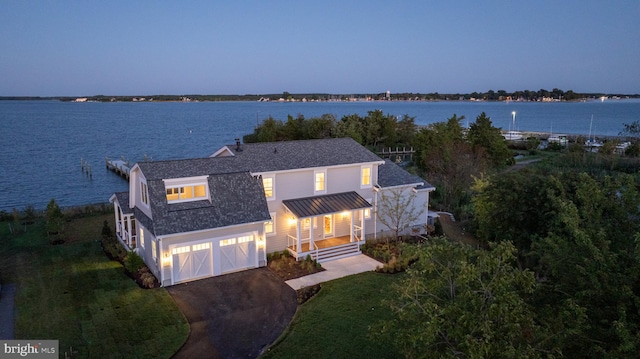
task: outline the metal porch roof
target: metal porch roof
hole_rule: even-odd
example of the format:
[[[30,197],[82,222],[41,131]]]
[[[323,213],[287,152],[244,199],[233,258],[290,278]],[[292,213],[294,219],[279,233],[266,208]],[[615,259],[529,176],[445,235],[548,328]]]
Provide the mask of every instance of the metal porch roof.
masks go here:
[[[283,200],[283,204],[292,214],[298,218],[303,218],[360,209],[371,208],[373,206],[357,193],[354,191],[341,193],[324,195],[295,199]]]

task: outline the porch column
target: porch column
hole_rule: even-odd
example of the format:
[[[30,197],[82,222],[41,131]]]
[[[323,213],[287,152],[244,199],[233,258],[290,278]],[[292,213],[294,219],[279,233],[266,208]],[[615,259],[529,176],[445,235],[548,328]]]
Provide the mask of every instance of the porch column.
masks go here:
[[[127,244],[130,248],[132,244],[132,233],[131,220],[131,216],[129,215],[127,215],[127,230],[128,228],[127,235]]]
[[[353,242],[354,240],[354,213],[353,209],[350,213],[350,242]]]
[[[363,209],[361,210],[360,211],[361,229],[361,235],[360,240],[363,241],[365,240],[365,222],[364,209]],[[373,214],[373,210],[370,210],[371,214],[372,216]]]
[[[300,259],[300,254],[302,250],[301,243],[301,230],[300,221],[297,217],[296,220],[296,254],[297,252],[296,258],[297,261],[299,257]]]
[[[309,241],[310,250],[315,247],[314,231],[313,230],[315,217],[311,217],[310,219],[309,217],[309,229],[310,243]]]
[[[117,200],[115,200],[114,203],[114,211],[115,223],[116,229],[115,227],[116,235],[120,235],[120,231],[119,227],[120,225],[118,213],[119,213],[119,205],[117,204]]]

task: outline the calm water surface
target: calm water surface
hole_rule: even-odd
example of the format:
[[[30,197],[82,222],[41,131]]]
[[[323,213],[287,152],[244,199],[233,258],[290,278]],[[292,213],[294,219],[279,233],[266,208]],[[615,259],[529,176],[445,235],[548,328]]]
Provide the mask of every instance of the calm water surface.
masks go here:
[[[104,168],[105,157],[116,158],[123,157],[133,163],[144,158],[159,160],[208,156],[224,144],[232,144],[235,138],[252,132],[256,123],[269,116],[283,120],[289,115],[296,116],[301,114],[308,118],[330,113],[339,119],[345,115],[357,113],[364,116],[369,111],[379,109],[385,113],[400,116],[406,114],[416,118],[416,123],[423,125],[446,120],[454,114],[467,117],[462,123],[473,122],[482,111],[492,118],[494,126],[508,129],[512,122],[512,111],[516,111],[516,129],[523,130],[576,134],[588,134],[592,115],[592,132],[599,135],[615,135],[622,130],[623,125],[640,119],[640,100],[617,100],[616,101],[573,103],[423,102],[377,102],[269,103],[247,102],[151,103],[70,103],[55,101],[0,101],[0,122],[2,129],[0,140],[0,210],[23,209],[28,203],[42,209],[52,197],[62,206],[106,202],[113,192],[127,190],[127,182]],[[80,168],[81,159],[92,165],[92,177],[85,175]]]

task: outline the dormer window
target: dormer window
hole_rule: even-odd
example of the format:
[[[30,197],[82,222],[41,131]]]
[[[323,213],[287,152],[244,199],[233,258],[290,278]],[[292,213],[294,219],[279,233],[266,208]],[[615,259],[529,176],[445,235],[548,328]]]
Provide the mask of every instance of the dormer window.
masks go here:
[[[165,180],[166,196],[167,202],[170,203],[182,202],[198,200],[204,200],[209,199],[208,183],[206,182],[206,178],[202,179],[188,178],[190,179],[179,179]]]

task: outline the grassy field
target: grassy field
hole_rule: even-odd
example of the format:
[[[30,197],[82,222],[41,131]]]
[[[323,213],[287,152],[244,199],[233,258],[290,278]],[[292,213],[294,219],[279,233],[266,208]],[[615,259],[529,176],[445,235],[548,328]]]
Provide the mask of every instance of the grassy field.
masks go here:
[[[381,302],[394,293],[389,289],[403,278],[403,274],[384,274],[368,272],[324,283],[320,292],[310,300],[299,307],[293,321],[275,346],[266,353],[263,358],[394,358],[401,357],[390,344],[371,339],[369,335],[369,327],[381,320],[390,319],[390,310]]]
[[[165,289],[141,289],[125,274],[122,266],[117,262],[108,260],[101,248],[99,240],[104,219],[113,222],[113,214],[82,219],[67,223],[65,233],[66,242],[61,245],[50,245],[41,222],[26,227],[27,231],[17,235],[10,233],[8,223],[0,223],[0,271],[3,283],[16,283],[16,295],[15,299],[16,317],[15,333],[16,339],[58,339],[60,343],[60,353],[75,351],[74,358],[167,358],[172,356],[186,340],[189,332],[189,324]]]

